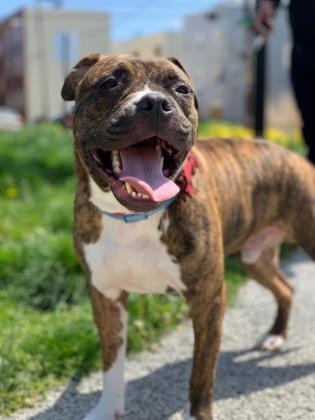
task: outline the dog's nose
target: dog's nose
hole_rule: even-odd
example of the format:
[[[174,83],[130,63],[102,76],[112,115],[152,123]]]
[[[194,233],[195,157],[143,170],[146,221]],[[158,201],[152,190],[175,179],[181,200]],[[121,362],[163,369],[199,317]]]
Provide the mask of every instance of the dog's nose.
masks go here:
[[[145,112],[149,114],[156,115],[160,114],[164,116],[168,116],[172,113],[173,109],[172,103],[170,101],[166,96],[161,93],[149,93],[142,97],[137,104],[138,109]]]

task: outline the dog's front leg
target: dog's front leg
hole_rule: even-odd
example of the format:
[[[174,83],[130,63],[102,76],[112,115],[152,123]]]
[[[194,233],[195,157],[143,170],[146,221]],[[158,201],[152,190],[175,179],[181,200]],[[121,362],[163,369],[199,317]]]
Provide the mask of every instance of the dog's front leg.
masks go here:
[[[85,418],[85,420],[114,420],[118,419],[123,415],[124,409],[124,381],[123,374],[126,343],[127,317],[127,293],[123,292],[118,299],[114,301],[106,297],[91,285],[91,295],[93,308],[93,312],[101,342],[103,369],[103,389],[101,397],[97,405]]]
[[[212,400],[215,378],[215,366],[220,346],[222,325],[225,299],[225,289],[223,267],[222,267],[201,285],[193,295],[188,300],[190,304],[195,338],[192,374],[190,382],[190,413],[193,418],[199,420],[212,420]]]

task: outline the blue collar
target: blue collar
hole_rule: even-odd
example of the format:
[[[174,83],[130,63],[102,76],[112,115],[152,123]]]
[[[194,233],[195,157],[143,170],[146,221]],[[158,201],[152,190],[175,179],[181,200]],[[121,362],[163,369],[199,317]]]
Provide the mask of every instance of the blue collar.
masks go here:
[[[102,213],[114,219],[123,221],[126,223],[132,223],[145,220],[147,219],[154,214],[162,210],[167,207],[175,200],[176,196],[172,198],[162,202],[158,207],[151,211],[143,213],[122,214],[120,213],[111,213],[104,211],[102,211]]]

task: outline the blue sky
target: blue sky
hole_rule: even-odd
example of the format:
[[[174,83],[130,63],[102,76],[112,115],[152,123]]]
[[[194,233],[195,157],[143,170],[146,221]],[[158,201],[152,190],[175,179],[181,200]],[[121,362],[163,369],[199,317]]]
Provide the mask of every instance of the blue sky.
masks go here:
[[[136,35],[142,35],[170,29],[179,29],[183,16],[208,9],[221,0],[107,0],[84,0],[62,0],[63,8],[90,10],[97,10],[110,12],[112,16],[112,35],[115,40],[120,39],[127,39]],[[0,0],[0,19],[22,7],[37,4],[36,0]],[[49,2],[43,4],[49,4]]]

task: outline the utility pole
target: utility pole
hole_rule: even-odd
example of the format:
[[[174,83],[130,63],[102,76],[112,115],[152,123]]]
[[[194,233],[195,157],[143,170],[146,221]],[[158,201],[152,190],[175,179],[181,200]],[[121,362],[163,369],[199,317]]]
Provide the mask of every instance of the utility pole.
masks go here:
[[[265,121],[265,97],[266,75],[266,47],[265,45],[257,50],[255,64],[255,128],[255,133],[256,137],[264,137]],[[256,0],[256,12],[258,9],[260,4],[260,0]]]
[[[254,61],[257,54],[253,55],[253,33],[252,24],[253,4],[251,0],[243,0],[243,11],[244,33],[244,47],[242,56],[244,61],[244,70],[245,92],[245,125],[252,127],[254,125],[255,115],[254,102],[255,92],[255,76],[253,71],[254,65]]]

